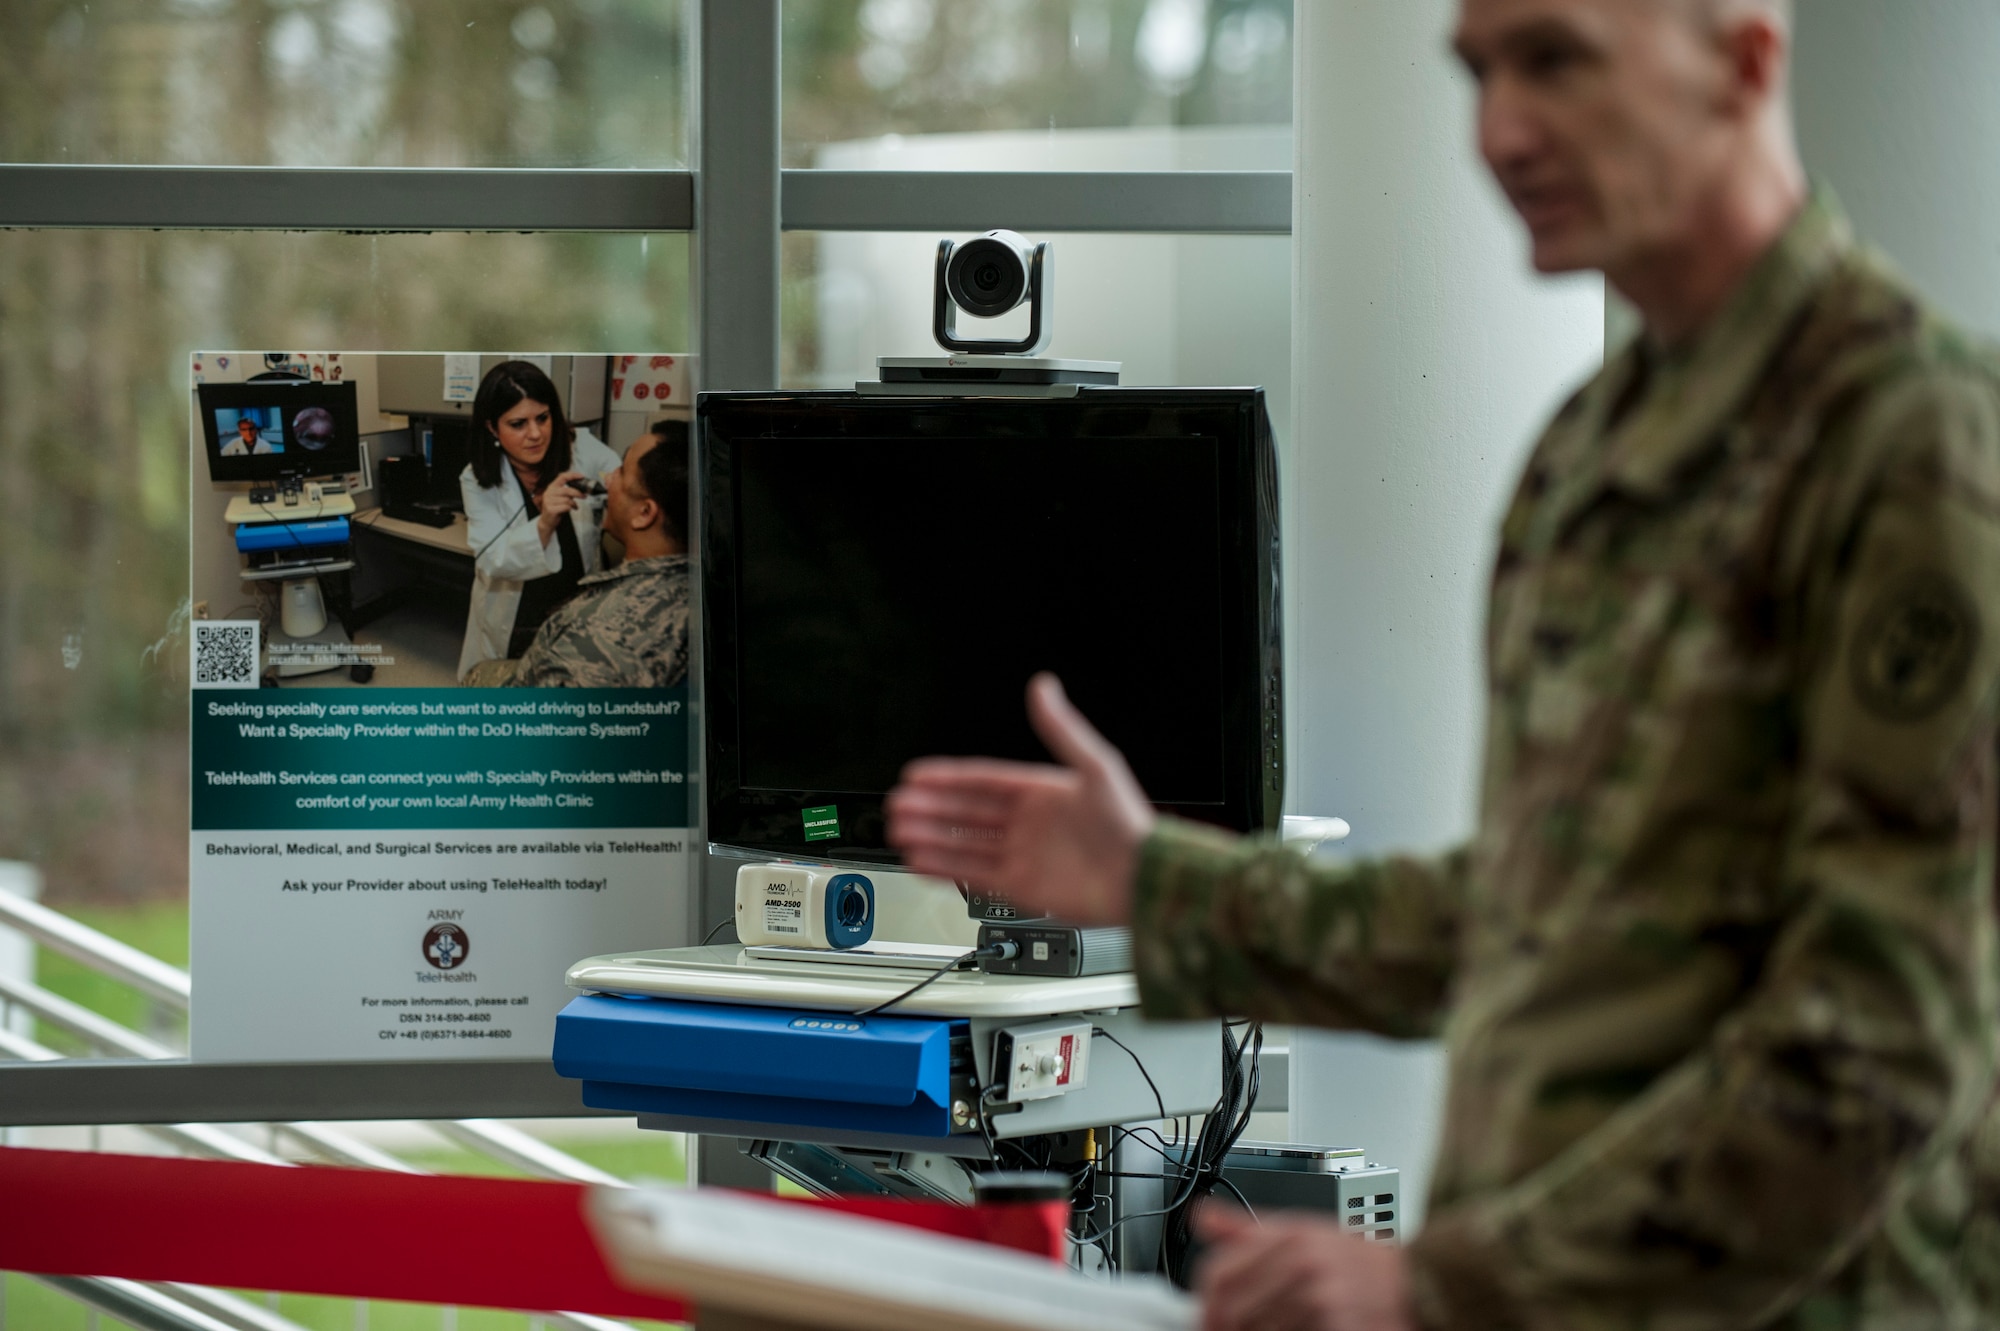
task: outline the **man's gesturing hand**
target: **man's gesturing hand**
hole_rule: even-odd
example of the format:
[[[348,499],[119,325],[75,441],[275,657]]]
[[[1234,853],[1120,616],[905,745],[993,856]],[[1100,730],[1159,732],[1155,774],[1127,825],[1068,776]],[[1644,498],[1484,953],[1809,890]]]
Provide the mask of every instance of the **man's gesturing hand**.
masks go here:
[[[1155,814],[1121,754],[1070,703],[1055,676],[1043,673],[1028,684],[1028,713],[1032,725],[1061,767],[983,759],[928,758],[911,763],[887,800],[888,836],[914,872],[963,881],[1078,924],[1121,924],[1129,918],[1132,880],[1138,848],[1151,830]]]
[[[1404,1254],[1396,1244],[1363,1240],[1318,1217],[1278,1214],[1260,1224],[1238,1208],[1210,1202],[1196,1214],[1196,1231],[1209,1246],[1195,1282],[1203,1304],[1203,1331],[1417,1331],[1410,1304]]]

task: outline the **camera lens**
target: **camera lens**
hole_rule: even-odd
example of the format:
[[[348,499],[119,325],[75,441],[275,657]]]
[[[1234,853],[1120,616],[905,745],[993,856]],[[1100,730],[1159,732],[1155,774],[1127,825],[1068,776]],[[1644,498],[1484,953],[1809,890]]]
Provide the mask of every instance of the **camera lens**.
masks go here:
[[[990,236],[981,236],[957,248],[948,264],[946,280],[949,297],[969,315],[989,318],[1005,314],[1019,305],[1027,293],[1028,275],[1025,256],[1013,246]]]
[[[851,883],[846,885],[836,905],[836,917],[840,925],[847,928],[854,928],[865,922],[868,916],[868,899],[866,893],[859,887]]]

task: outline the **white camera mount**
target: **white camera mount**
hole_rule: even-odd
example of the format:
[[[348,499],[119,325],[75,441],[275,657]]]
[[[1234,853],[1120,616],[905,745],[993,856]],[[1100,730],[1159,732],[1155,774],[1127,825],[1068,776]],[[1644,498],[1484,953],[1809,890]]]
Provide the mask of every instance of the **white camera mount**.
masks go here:
[[[879,382],[857,383],[857,391],[874,394],[909,395],[1069,396],[1083,385],[1117,386],[1121,368],[1118,362],[1068,360],[1041,356],[1053,338],[1054,262],[1052,242],[1033,242],[1011,230],[992,230],[961,244],[943,238],[937,248],[934,283],[933,335],[947,357],[878,357]],[[959,314],[992,320],[1026,304],[1030,323],[1025,337],[1016,340],[961,338],[958,327]]]

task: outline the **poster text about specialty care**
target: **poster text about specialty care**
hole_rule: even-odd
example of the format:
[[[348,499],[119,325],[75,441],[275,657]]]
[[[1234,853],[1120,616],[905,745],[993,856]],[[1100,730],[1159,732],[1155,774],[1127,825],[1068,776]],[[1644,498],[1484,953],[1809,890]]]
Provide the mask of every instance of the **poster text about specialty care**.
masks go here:
[[[547,1057],[568,965],[589,954],[675,945],[683,939],[689,856],[685,690],[384,690],[216,691],[194,697],[191,857],[194,996],[192,1054],[199,1061],[256,1061]]]

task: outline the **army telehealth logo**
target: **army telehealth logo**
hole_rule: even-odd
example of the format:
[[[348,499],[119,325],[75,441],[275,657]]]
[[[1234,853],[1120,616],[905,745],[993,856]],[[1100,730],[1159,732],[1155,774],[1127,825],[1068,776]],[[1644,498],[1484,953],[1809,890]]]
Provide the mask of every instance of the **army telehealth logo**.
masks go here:
[[[432,925],[423,936],[422,949],[425,960],[432,966],[441,970],[453,970],[462,965],[469,954],[469,938],[465,930],[457,924],[446,922]]]
[[[1850,659],[1850,680],[1857,697],[1872,714],[1893,722],[1917,722],[1932,716],[1956,696],[1967,677],[1977,648],[1980,626],[1976,608],[1954,580],[1927,571],[1897,580],[1878,595],[1856,632]]]

